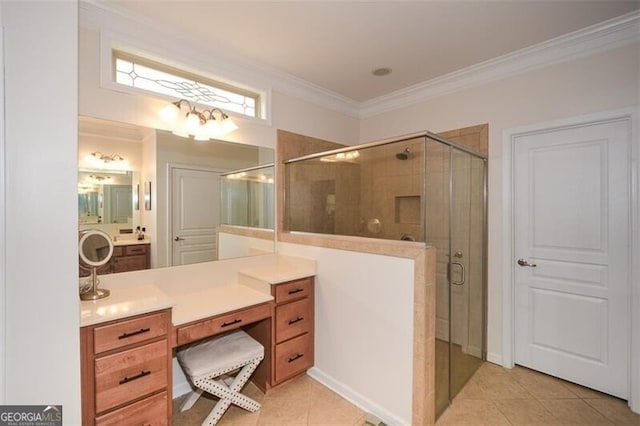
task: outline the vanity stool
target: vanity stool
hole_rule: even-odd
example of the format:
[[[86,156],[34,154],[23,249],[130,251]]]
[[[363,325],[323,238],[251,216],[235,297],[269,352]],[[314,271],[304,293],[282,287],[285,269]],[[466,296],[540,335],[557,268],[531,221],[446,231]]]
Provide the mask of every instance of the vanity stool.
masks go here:
[[[246,383],[264,357],[264,347],[240,329],[226,334],[205,340],[178,351],[177,356],[179,362],[185,373],[189,378],[196,390],[190,394],[180,408],[181,412],[191,408],[204,391],[220,398],[213,409],[201,425],[216,425],[225,412],[232,403],[253,413],[261,408],[261,404],[239,392]],[[217,379],[221,376],[239,369],[239,373],[233,378]]]

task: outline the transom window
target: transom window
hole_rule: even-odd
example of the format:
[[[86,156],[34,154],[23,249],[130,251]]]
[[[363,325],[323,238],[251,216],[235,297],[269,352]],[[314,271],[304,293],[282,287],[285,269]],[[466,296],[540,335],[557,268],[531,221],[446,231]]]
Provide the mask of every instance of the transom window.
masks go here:
[[[260,117],[260,95],[256,93],[213,80],[142,58],[123,52],[114,50],[114,78],[117,83],[138,89],[144,90],[214,107],[252,117]]]

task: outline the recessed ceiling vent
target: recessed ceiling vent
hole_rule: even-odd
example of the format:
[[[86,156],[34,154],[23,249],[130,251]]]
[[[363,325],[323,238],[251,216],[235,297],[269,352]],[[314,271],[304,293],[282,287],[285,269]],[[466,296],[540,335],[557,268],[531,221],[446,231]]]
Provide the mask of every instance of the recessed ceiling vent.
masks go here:
[[[387,67],[382,67],[384,68],[378,68],[373,70],[372,73],[375,76],[384,76],[389,75],[392,71],[392,69]]]

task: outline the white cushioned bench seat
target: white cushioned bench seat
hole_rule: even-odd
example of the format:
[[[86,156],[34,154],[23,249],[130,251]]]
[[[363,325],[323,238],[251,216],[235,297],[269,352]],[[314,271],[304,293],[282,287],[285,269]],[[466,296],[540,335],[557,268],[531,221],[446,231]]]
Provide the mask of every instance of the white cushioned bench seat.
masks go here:
[[[254,412],[262,407],[258,402],[244,395],[239,392],[246,383],[264,357],[264,347],[240,329],[229,333],[211,338],[197,343],[178,351],[177,355],[178,361],[196,389],[184,402],[179,410],[183,411],[190,409],[204,391],[221,398],[201,425],[215,425],[232,403],[249,411]],[[240,369],[231,383],[215,379],[220,376],[234,371]]]

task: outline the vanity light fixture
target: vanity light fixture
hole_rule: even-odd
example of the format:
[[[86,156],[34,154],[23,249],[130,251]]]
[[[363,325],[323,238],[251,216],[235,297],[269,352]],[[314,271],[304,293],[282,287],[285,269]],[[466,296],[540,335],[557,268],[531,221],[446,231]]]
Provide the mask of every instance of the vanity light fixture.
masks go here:
[[[185,137],[193,136],[195,140],[207,140],[221,137],[238,129],[238,127],[227,114],[218,108],[207,110],[199,111],[186,100],[182,99],[168,104],[161,112],[162,118],[174,128],[173,133],[178,136]]]
[[[111,184],[112,180],[111,176],[91,175],[90,175],[88,180],[91,183],[100,185]]]
[[[105,163],[116,162],[120,162],[125,161],[123,157],[117,154],[110,155],[106,155],[96,151],[96,152],[91,153],[91,157],[92,156],[97,160],[101,161]]]
[[[105,169],[117,169],[121,170],[127,168],[127,164],[124,158],[118,154],[106,155],[98,151],[90,153],[91,154],[87,155],[86,160],[95,167]]]

